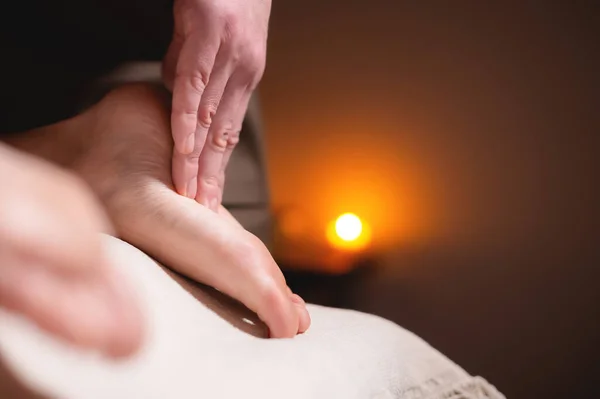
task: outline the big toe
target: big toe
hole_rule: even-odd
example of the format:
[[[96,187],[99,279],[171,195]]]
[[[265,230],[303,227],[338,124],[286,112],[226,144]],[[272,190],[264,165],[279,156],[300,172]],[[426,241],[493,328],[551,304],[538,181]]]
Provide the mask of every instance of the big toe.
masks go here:
[[[270,291],[265,293],[257,312],[260,318],[266,323],[269,328],[271,338],[290,338],[303,333],[309,328],[311,321],[305,302],[300,296],[290,293],[288,288],[280,289],[274,282]]]
[[[263,297],[258,299],[258,305],[256,311],[259,317],[267,324],[271,338],[292,338],[297,334],[299,329],[300,315],[292,299],[285,290],[280,289],[275,283],[269,283],[267,288],[257,292]]]

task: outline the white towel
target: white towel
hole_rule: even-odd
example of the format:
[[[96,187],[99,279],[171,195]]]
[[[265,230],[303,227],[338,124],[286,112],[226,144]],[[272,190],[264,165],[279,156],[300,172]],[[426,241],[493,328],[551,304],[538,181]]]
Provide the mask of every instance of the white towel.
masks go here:
[[[148,330],[145,345],[138,355],[126,361],[114,362],[92,353],[82,352],[55,340],[22,319],[6,313],[0,313],[0,350],[9,369],[24,385],[51,397],[100,399],[111,398],[253,398],[270,399],[289,398],[342,399],[391,398],[497,399],[504,397],[482,379],[472,377],[415,335],[384,319],[357,312],[309,305],[313,325],[308,332],[293,339],[281,340],[263,339],[265,328],[251,312],[209,289],[191,284],[167,271],[137,249],[112,237],[106,237],[106,245],[113,262],[121,268],[136,288],[147,316]]]

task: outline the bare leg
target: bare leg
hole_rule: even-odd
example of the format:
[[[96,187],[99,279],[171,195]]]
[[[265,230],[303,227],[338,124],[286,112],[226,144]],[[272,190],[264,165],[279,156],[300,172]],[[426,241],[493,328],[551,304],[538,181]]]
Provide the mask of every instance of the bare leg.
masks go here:
[[[311,322],[304,302],[290,291],[279,268],[261,241],[231,220],[231,216],[218,215],[190,199],[178,195],[173,189],[170,173],[172,144],[169,126],[169,115],[160,91],[141,85],[123,87],[111,93],[96,106],[78,117],[52,127],[52,134],[44,133],[33,134],[22,140],[37,143],[42,139],[52,138],[52,147],[76,149],[81,156],[73,158],[47,148],[44,155],[71,167],[89,183],[105,205],[111,219],[121,237],[179,272],[215,288],[239,300],[255,312],[268,325],[272,337],[291,337],[306,330]]]

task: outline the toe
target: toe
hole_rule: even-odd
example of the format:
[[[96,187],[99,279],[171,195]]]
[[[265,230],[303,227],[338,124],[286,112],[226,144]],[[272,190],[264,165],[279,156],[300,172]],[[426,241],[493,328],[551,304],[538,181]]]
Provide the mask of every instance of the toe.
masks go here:
[[[298,313],[299,320],[298,327],[298,334],[301,334],[308,330],[309,326],[310,328],[311,320],[310,315],[307,309],[304,301],[299,295],[295,294],[291,294],[291,299],[295,306]]]
[[[268,326],[271,338],[292,338],[298,333],[299,315],[289,295],[285,292],[277,287],[276,283],[272,282],[268,284],[268,288],[263,288],[261,304],[258,308],[257,312],[259,316]]]

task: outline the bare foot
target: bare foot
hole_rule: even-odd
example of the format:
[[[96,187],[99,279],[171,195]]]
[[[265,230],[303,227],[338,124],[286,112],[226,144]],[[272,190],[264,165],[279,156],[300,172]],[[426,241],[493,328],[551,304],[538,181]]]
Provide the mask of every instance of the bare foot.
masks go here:
[[[141,316],[127,287],[104,260],[98,233],[109,229],[108,221],[84,183],[47,163],[0,144],[0,278],[0,306],[28,317],[44,329],[79,346],[97,349],[113,356],[129,355],[140,346],[142,327]]]
[[[121,237],[184,275],[211,286],[239,300],[256,313],[269,327],[271,337],[279,338],[291,337],[306,330],[310,324],[310,318],[302,299],[290,291],[279,268],[262,242],[240,226],[222,208],[219,215],[191,199],[181,196],[174,191],[171,179],[171,164],[172,142],[169,123],[168,100],[161,91],[142,85],[134,85],[115,90],[91,110],[64,124],[60,129],[63,135],[74,137],[67,132],[78,132],[85,153],[72,166],[93,188],[105,204],[112,221]]]

